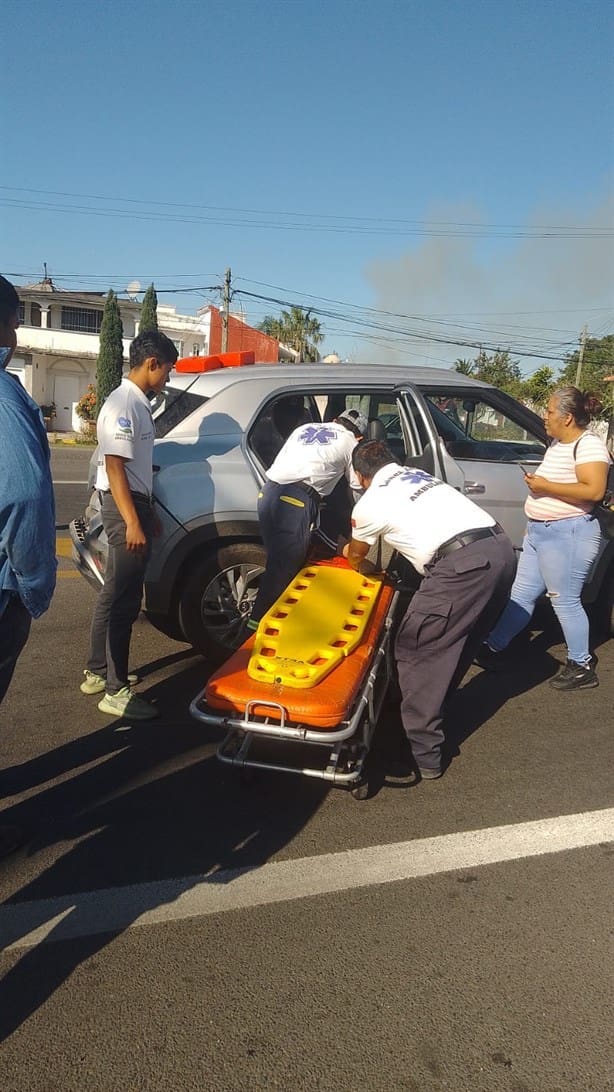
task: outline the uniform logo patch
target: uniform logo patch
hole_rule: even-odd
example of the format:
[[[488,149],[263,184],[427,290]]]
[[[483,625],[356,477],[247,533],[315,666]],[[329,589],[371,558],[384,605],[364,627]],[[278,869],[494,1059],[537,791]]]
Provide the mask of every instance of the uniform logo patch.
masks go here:
[[[418,484],[433,481],[433,477],[424,470],[417,468],[408,468],[403,470],[400,476],[400,480],[412,484]]]
[[[132,429],[132,425],[131,420],[126,417],[120,416],[117,423],[119,431],[123,433],[131,433]]]
[[[316,426],[312,425],[305,428],[301,433],[299,438],[301,442],[307,445],[319,444],[322,445],[328,445],[333,440],[338,436],[336,430],[323,426]]]

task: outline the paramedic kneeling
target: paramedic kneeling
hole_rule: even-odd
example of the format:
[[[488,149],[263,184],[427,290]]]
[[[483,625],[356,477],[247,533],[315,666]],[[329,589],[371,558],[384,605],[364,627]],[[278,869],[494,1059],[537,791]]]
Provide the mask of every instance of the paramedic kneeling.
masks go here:
[[[493,518],[458,491],[421,469],[399,465],[385,444],[369,440],[355,448],[352,465],[365,492],[354,507],[352,539],[343,552],[352,566],[358,570],[368,551],[380,535],[415,567],[424,577],[407,610],[396,636],[395,650],[401,693],[402,723],[422,778],[434,779],[442,775],[443,705],[449,689],[471,662],[477,643],[504,607],[513,580],[515,561],[512,543]]]
[[[331,493],[344,474],[352,485],[359,489],[352,466],[352,454],[357,444],[367,432],[367,418],[357,409],[344,410],[333,422],[302,424],[291,432],[267,473],[268,479],[259,495],[258,506],[260,529],[267,555],[266,566],[247,628],[256,630],[261,619],[294,578],[304,564],[308,553],[312,530],[317,521],[321,500]]]

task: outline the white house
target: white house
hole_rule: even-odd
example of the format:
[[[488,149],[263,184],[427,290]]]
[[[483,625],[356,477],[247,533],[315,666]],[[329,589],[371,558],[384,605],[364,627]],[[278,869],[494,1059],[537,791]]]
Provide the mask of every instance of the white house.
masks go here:
[[[40,282],[23,286],[16,285],[20,300],[21,324],[18,331],[18,344],[10,366],[37,403],[42,406],[54,404],[56,413],[54,428],[61,432],[80,428],[80,422],[74,411],[77,402],[95,380],[100,331],[105,301],[105,293],[71,291],[58,288],[48,276]],[[209,313],[193,316],[178,314],[174,307],[157,305],[158,327],[174,341],[180,356],[207,355],[209,347]],[[127,362],[129,343],[138,332],[141,304],[135,299],[119,299],[124,335],[124,358]]]

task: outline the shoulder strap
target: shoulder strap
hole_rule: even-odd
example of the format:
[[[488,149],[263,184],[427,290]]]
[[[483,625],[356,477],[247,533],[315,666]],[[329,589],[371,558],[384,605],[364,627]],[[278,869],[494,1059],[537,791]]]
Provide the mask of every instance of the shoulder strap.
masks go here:
[[[573,454],[574,464],[576,460],[576,454],[579,444],[586,434],[586,432],[583,432],[574,445],[573,452]]]

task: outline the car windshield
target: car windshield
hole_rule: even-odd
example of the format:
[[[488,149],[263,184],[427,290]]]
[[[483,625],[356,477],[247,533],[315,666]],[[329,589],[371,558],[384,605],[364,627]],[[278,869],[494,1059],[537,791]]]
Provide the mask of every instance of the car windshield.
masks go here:
[[[208,400],[206,396],[172,386],[166,386],[152,401],[151,405],[155,424],[155,433],[157,439],[165,436],[182,421]]]

